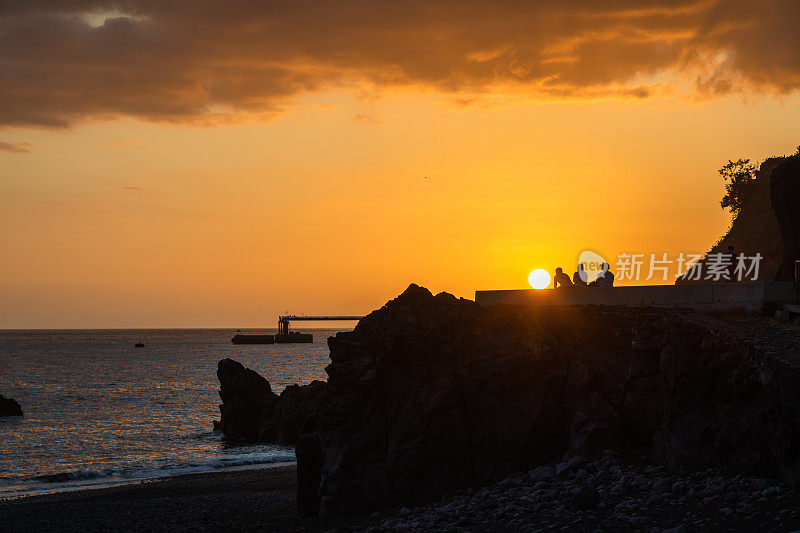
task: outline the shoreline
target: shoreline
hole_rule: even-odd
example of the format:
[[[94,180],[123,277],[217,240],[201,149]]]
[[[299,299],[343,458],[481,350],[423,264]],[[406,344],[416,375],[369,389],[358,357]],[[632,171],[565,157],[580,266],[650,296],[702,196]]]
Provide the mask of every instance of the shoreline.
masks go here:
[[[241,528],[246,529],[274,529],[271,524],[296,522],[295,488],[296,484],[296,468],[294,464],[279,464],[256,468],[189,473],[95,489],[66,491],[0,500],[1,529],[9,531],[35,530],[39,531],[134,529],[147,531],[166,530]]]
[[[223,471],[184,474],[102,489],[53,493],[0,501],[0,528],[4,531],[123,530],[152,531],[273,531],[280,532],[454,530],[493,532],[540,530],[606,530],[691,531],[747,529],[763,531],[794,531],[800,523],[797,493],[776,481],[709,469],[683,474],[670,474],[663,466],[651,465],[647,458],[619,458],[613,453],[591,463],[576,457],[565,463],[549,463],[528,472],[518,472],[501,481],[483,487],[463,489],[407,508],[391,507],[358,513],[319,517],[300,516],[296,507],[296,464],[275,464],[256,468],[238,467]]]
[[[256,531],[296,531],[299,527],[309,532],[324,531],[363,520],[370,515],[340,515],[322,518],[298,516],[296,500],[296,463],[280,463],[261,465],[246,465],[205,472],[188,473],[93,489],[55,492],[0,500],[0,528],[4,531],[62,531],[66,530],[209,531],[229,530]]]
[[[192,472],[184,472],[160,476],[145,477],[114,481],[104,481],[100,479],[95,483],[88,482],[73,486],[58,487],[11,492],[6,495],[0,492],[0,503],[28,498],[59,495],[60,494],[111,489],[133,485],[139,485],[151,482],[194,476],[202,476],[210,474],[251,470],[268,470],[288,466],[296,467],[296,461],[285,461],[287,462],[259,463],[232,466]]]

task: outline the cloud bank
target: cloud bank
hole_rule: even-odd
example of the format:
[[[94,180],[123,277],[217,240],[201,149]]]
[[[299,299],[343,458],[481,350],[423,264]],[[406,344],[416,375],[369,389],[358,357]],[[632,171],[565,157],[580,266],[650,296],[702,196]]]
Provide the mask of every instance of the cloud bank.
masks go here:
[[[32,144],[27,142],[17,143],[0,142],[0,152],[13,153],[30,153],[32,148]]]
[[[0,126],[66,127],[83,120],[110,119],[127,116],[151,121],[201,123],[266,118],[281,112],[302,94],[340,88],[388,90],[398,88],[440,92],[464,103],[500,92],[538,99],[646,98],[675,91],[702,98],[736,92],[792,93],[800,87],[800,2],[789,0],[562,0],[493,2],[461,0],[387,2],[370,0],[309,1],[203,0],[0,0]]]

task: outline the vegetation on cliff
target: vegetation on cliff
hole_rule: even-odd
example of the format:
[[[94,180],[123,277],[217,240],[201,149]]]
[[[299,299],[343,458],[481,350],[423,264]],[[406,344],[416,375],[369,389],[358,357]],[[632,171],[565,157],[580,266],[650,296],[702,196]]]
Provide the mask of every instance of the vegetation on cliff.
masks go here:
[[[725,194],[720,202],[721,208],[728,208],[734,217],[739,213],[745,200],[750,194],[756,179],[757,166],[751,163],[749,159],[739,159],[735,162],[730,160],[718,172],[725,182]]]

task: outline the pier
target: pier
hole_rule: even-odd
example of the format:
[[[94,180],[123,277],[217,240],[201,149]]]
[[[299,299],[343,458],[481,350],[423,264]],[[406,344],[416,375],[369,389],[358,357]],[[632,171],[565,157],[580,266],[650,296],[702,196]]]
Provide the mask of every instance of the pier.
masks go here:
[[[284,315],[278,317],[278,335],[289,335],[290,322],[295,321],[357,321],[363,318],[363,316],[347,315]]]

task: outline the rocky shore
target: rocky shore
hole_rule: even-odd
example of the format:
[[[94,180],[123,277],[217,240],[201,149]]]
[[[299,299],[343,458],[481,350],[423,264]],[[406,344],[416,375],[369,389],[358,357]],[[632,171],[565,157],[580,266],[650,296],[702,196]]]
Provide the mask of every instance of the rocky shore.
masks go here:
[[[647,465],[646,458],[621,460],[609,449],[600,459],[588,462],[577,456],[565,462],[545,465],[528,472],[516,474],[487,487],[457,491],[434,503],[412,509],[404,508],[389,516],[376,516],[359,528],[369,533],[415,531],[629,531],[670,532],[746,530],[759,531],[790,531],[800,528],[800,500],[794,491],[772,480],[756,477],[726,474],[716,469],[709,469],[690,474],[669,474],[663,466]]]

